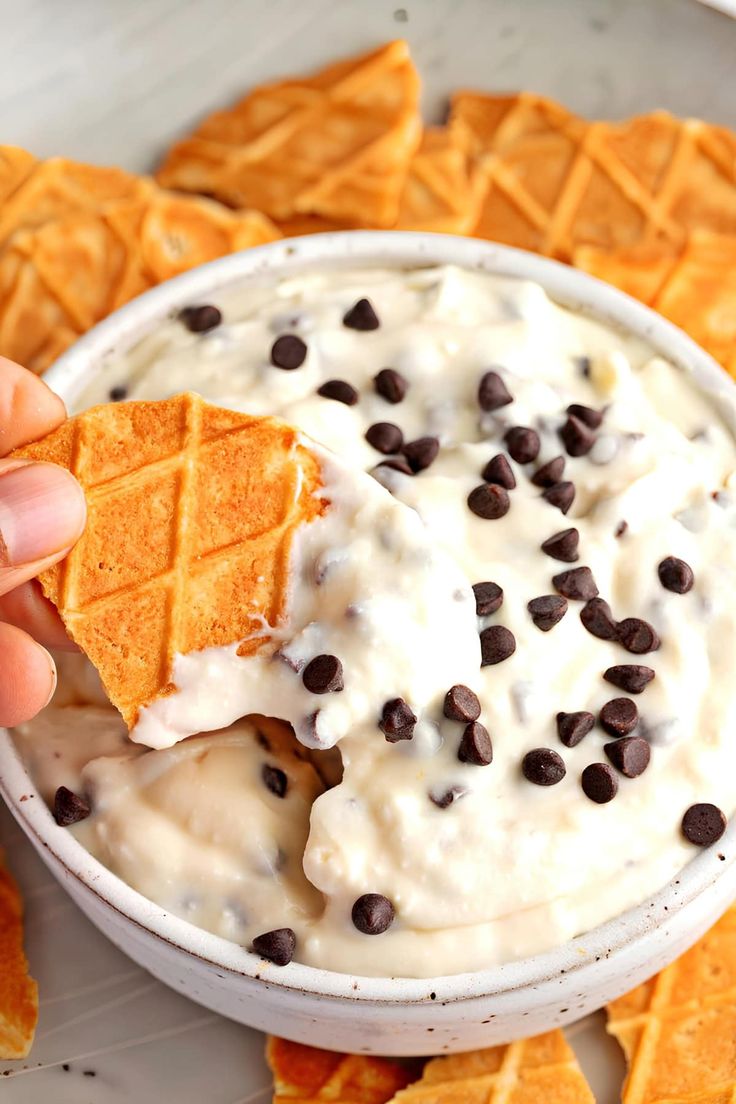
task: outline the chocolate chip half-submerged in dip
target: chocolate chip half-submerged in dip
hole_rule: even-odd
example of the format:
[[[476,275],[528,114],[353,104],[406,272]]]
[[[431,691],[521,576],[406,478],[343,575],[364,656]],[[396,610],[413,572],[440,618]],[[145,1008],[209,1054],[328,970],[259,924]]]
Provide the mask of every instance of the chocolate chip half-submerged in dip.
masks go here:
[[[341,763],[309,811],[309,835],[285,841],[267,893],[259,880],[250,884],[247,923],[226,922],[224,899],[205,870],[187,879],[187,830],[180,815],[191,795],[209,793],[213,818],[223,782],[192,760],[185,775],[162,774],[154,806],[170,809],[166,822],[146,819],[145,779],[131,785],[149,846],[133,872],[120,848],[104,849],[101,795],[115,794],[114,777],[92,762],[88,777],[57,780],[90,799],[91,816],[71,829],[116,870],[166,907],[250,946],[257,937],[291,929],[295,960],[358,974],[425,976],[477,969],[549,948],[639,903],[678,872],[699,848],[716,842],[736,804],[736,776],[731,768],[736,712],[732,673],[736,666],[735,442],[721,415],[687,375],[625,335],[558,307],[535,285],[446,267],[414,271],[309,272],[270,286],[248,286],[214,298],[223,319],[215,329],[198,334],[174,318],[103,369],[84,401],[105,401],[111,387],[125,387],[129,398],[155,398],[192,387],[216,403],[284,418],[383,485],[397,502],[414,510],[430,547],[452,558],[470,595],[476,670],[459,672],[448,634],[430,651],[428,626],[436,614],[431,593],[412,626],[397,616],[386,577],[387,565],[411,588],[423,569],[392,548],[392,525],[370,535],[359,513],[342,555],[324,550],[314,590],[345,634],[283,650],[274,663],[305,698],[303,740],[319,745],[321,732],[340,727]],[[300,793],[289,764],[262,749],[254,769],[248,832],[262,831],[262,804],[283,818]],[[344,689],[307,690],[302,677],[309,663],[324,655],[340,662]],[[407,681],[420,671],[436,693],[435,708],[421,708]],[[265,782],[264,763],[288,777],[284,797]],[[173,854],[183,855],[175,895],[164,882]],[[351,654],[370,657],[360,686],[351,677]],[[361,694],[370,716],[365,726],[348,713]],[[401,659],[392,671],[380,659],[389,645]],[[371,552],[353,560],[353,543],[365,537]],[[140,764],[163,753],[137,751]],[[243,852],[230,869],[251,862]],[[184,756],[189,740],[170,752]]]

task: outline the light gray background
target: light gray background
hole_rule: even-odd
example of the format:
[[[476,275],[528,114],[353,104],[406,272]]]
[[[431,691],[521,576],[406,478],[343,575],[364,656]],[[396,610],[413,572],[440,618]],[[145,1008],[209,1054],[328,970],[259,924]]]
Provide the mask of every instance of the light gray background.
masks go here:
[[[659,107],[736,126],[736,21],[690,0],[403,0],[172,0],[0,0],[0,142],[22,144],[40,157],[57,154],[144,171],[152,169],[168,143],[214,107],[224,105],[260,80],[287,76],[397,36],[407,37],[424,80],[424,106],[427,119],[440,120],[451,89],[466,86],[494,90],[530,89],[556,97],[583,114],[609,118]],[[28,896],[28,950],[43,998],[37,1043],[27,1064],[0,1064],[2,1104],[122,1104],[131,1100],[141,1104],[266,1104],[270,1089],[259,1036],[206,1012],[160,986],[106,942],[85,920],[41,866],[6,812],[0,809],[0,837]],[[597,1017],[576,1026],[569,1032],[601,1104],[616,1102],[623,1064]]]

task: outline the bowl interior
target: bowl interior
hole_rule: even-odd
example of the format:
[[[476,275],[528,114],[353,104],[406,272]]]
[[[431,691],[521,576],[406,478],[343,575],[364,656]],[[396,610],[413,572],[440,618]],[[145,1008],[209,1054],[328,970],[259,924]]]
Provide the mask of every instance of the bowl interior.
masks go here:
[[[719,366],[682,332],[628,296],[566,266],[530,254],[485,242],[442,235],[368,231],[325,234],[278,242],[218,260],[173,279],[126,305],[79,340],[46,374],[47,383],[72,404],[89,378],[112,356],[122,353],[182,306],[210,298],[235,285],[270,282],[304,270],[378,266],[395,268],[447,264],[538,282],[556,302],[643,340],[653,350],[687,371],[710,396],[736,435],[736,388]],[[622,950],[637,939],[651,934],[663,915],[669,918],[728,875],[736,893],[736,823],[731,823],[719,846],[695,856],[679,877],[637,907],[552,951],[478,972],[430,979],[364,978],[356,991],[353,977],[292,963],[287,971],[269,970],[268,984],[336,997],[384,1002],[440,1000],[449,1002],[537,985]],[[170,944],[223,970],[252,977],[263,972],[263,961],[236,945],[165,913],[94,860],[68,832],[57,827],[44,803],[24,799],[34,788],[7,732],[0,730],[0,790],[18,820],[40,850],[47,849],[62,868],[116,911]]]

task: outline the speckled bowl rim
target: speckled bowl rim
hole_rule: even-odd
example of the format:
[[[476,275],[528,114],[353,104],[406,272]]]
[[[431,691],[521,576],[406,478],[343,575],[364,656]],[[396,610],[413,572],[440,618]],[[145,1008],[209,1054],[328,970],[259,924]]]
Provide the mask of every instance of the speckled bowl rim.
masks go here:
[[[359,977],[294,963],[279,970],[241,947],[172,916],[123,882],[89,854],[68,831],[57,827],[44,802],[28,798],[36,792],[8,733],[0,729],[0,792],[37,849],[49,852],[66,873],[128,921],[183,952],[226,972],[267,981],[268,985],[337,999],[397,1005],[431,1001],[450,1003],[525,990],[530,994],[564,973],[576,975],[582,987],[588,972],[602,959],[611,960],[640,944],[640,954],[658,951],[659,929],[685,926],[688,907],[708,893],[722,903],[736,893],[736,819],[716,846],[697,854],[672,881],[640,905],[551,951],[480,971],[431,978]],[[322,270],[357,266],[398,268],[444,264],[536,281],[559,303],[644,340],[656,352],[691,372],[698,386],[709,393],[736,433],[736,388],[720,367],[684,333],[630,297],[581,272],[541,257],[491,243],[445,235],[401,232],[349,231],[279,241],[213,261],[154,288],[114,313],[74,344],[45,375],[47,382],[67,399],[73,398],[75,385],[184,304],[204,301],[237,283],[278,279],[308,268]]]

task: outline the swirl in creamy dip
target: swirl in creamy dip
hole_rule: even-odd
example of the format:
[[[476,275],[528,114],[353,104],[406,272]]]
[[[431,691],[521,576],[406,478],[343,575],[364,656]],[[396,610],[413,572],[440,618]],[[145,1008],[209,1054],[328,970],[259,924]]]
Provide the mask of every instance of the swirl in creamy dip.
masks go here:
[[[81,407],[106,400],[114,387],[131,398],[161,398],[191,388],[215,403],[286,419],[354,465],[372,471],[390,456],[393,464],[374,472],[398,501],[416,511],[433,543],[452,557],[467,584],[480,586],[478,625],[486,661],[473,683],[493,745],[493,762],[483,765],[458,758],[466,722],[441,717],[435,740],[386,742],[375,720],[340,739],[344,776],[313,801],[304,855],[288,856],[294,885],[281,887],[283,916],[265,889],[263,916],[253,890],[249,917],[237,931],[217,906],[219,889],[200,866],[167,868],[168,853],[184,854],[188,826],[169,818],[155,864],[139,849],[135,864],[123,864],[109,836],[154,839],[171,793],[219,807],[218,772],[197,771],[186,742],[166,752],[148,751],[123,768],[133,803],[128,820],[110,814],[119,782],[104,764],[85,767],[106,797],[80,831],[92,851],[155,900],[221,934],[248,941],[268,924],[295,928],[299,961],[356,974],[431,976],[480,968],[550,948],[645,899],[692,858],[693,848],[680,831],[683,814],[694,802],[711,802],[730,814],[736,805],[732,742],[736,703],[730,684],[736,661],[736,515],[733,493],[736,450],[732,433],[686,374],[626,337],[553,304],[539,286],[450,268],[370,271],[299,275],[270,286],[247,286],[217,297],[223,324],[200,335],[171,318],[126,355],[112,360],[84,394]],[[393,902],[397,919],[383,935],[366,937],[350,920],[355,899],[375,891]],[[272,343],[290,333],[307,345],[302,365],[287,369],[272,364]],[[22,739],[39,763],[52,724],[42,719],[25,727]],[[673,589],[659,565],[673,556],[691,568],[695,584]],[[345,315],[367,297],[379,324],[371,329],[345,325]],[[643,770],[641,744],[604,750],[624,733],[646,741],[649,760]],[[306,875],[310,905],[298,914],[289,904]],[[241,793],[259,827],[261,807],[244,781]],[[155,793],[150,791],[147,762],[164,764]],[[406,453],[378,451],[397,447],[436,437],[438,448],[424,442]],[[181,903],[194,888],[202,910],[193,914]],[[655,677],[630,671],[602,677],[617,667],[647,667]],[[111,752],[89,739],[88,757]],[[587,719],[558,720],[558,714],[593,714]],[[511,399],[499,405],[498,380]],[[442,697],[456,678],[435,689]]]

